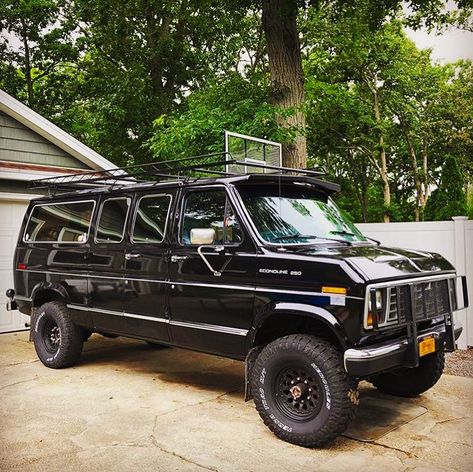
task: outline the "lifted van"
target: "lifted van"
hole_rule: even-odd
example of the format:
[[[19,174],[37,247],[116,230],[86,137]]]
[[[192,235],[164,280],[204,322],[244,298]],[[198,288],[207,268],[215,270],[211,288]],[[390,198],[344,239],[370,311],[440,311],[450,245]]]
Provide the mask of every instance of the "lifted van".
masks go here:
[[[452,312],[468,305],[465,277],[458,279],[453,266],[440,255],[422,251],[387,248],[361,234],[329,198],[340,186],[323,180],[317,172],[231,161],[233,165],[254,166],[258,172],[238,175],[215,170],[209,165],[186,165],[168,174],[160,163],[115,171],[93,172],[37,181],[37,185],[49,188],[50,195],[32,201],[25,216],[14,257],[14,289],[8,290],[9,307],[31,316],[31,332],[38,357],[47,368],[64,368],[77,363],[84,343],[92,332],[140,339],[156,345],[176,346],[246,361],[246,400],[253,398],[259,413],[268,428],[285,441],[308,447],[321,446],[344,432],[354,415],[358,404],[357,381],[365,379],[384,392],[410,398],[428,390],[440,379],[444,366],[444,351],[453,351],[462,326],[454,326]],[[186,170],[200,177],[181,177]]]

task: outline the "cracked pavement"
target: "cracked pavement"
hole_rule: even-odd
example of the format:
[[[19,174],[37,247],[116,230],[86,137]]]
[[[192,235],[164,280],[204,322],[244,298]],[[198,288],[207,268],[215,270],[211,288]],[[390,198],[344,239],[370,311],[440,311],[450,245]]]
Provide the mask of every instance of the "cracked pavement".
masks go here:
[[[33,345],[28,342],[28,332],[0,335],[0,470],[25,471],[73,471],[77,470],[108,471],[150,470],[155,471],[274,471],[301,470],[366,472],[411,471],[473,471],[473,379],[446,375],[433,389],[416,399],[386,399],[365,382],[361,387],[361,402],[372,397],[382,404],[397,405],[398,411],[419,410],[423,413],[370,443],[341,437],[323,449],[306,449],[285,443],[273,436],[260,419],[252,402],[243,402],[244,364],[239,362],[178,349],[154,350],[143,342],[121,338],[107,339],[95,335],[86,343],[80,363],[72,368],[61,370],[47,369],[37,360]]]

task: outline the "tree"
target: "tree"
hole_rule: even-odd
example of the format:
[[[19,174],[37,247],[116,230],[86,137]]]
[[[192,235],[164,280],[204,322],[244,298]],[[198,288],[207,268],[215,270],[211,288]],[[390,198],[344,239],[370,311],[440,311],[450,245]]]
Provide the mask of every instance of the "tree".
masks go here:
[[[71,29],[69,24],[62,19],[61,14],[64,2],[51,0],[0,0],[0,30],[9,34],[0,35],[0,50],[4,59],[1,67],[5,73],[0,78],[1,87],[21,98],[24,96],[29,106],[34,108],[37,96],[34,88],[61,63],[75,59],[77,55],[77,51],[71,38]]]
[[[455,216],[467,215],[466,197],[463,188],[463,178],[455,158],[451,156],[448,156],[443,167],[440,186],[433,192],[426,208],[426,218],[430,220],[448,220]]]
[[[286,109],[292,109],[292,113],[280,120],[282,125],[296,125],[299,131],[297,137],[291,145],[286,145],[283,150],[283,159],[286,164],[305,167],[306,161],[305,117],[302,107],[304,100],[304,77],[300,47],[300,30],[297,25],[297,19],[300,7],[319,10],[329,9],[339,19],[346,15],[352,18],[358,10],[369,16],[367,24],[373,32],[385,22],[387,17],[398,12],[404,3],[410,6],[414,13],[411,19],[411,25],[415,27],[422,23],[433,23],[443,14],[444,2],[437,0],[412,0],[405,2],[398,0],[354,0],[350,1],[340,0],[313,1],[277,0],[262,0],[262,22],[266,37],[271,77],[274,84],[273,98],[275,103]],[[379,103],[377,90],[373,85],[375,77],[367,75],[366,80],[373,93],[374,114],[378,114]],[[385,176],[387,172],[383,156],[384,138],[379,131],[380,172]],[[386,205],[390,205],[389,185],[384,177],[384,197]],[[465,7],[470,5],[470,0],[457,0],[458,5]],[[382,118],[379,116],[379,126]]]
[[[251,80],[235,72],[227,77],[222,79],[212,81],[205,87],[192,93],[186,100],[186,108],[169,115],[163,115],[154,122],[154,134],[148,143],[155,159],[163,160],[222,151],[224,130],[230,130],[257,136],[265,136],[276,141],[284,141],[291,137],[286,134],[290,131],[279,127],[276,118],[278,109],[268,103],[269,87],[259,82],[256,76]]]
[[[306,168],[307,156],[305,129],[305,116],[303,108],[304,98],[304,77],[302,67],[301,50],[297,25],[298,4],[293,0],[262,0],[262,23],[267,43],[267,48],[272,87],[272,100],[274,104],[289,112],[286,116],[280,116],[278,121],[284,127],[297,128],[298,132],[293,142],[283,143],[283,162],[286,166],[298,168]]]

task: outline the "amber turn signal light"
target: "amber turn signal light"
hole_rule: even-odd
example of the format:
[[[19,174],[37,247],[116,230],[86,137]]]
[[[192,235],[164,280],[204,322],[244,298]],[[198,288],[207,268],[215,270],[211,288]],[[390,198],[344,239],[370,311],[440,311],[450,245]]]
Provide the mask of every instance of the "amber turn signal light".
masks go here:
[[[326,293],[342,295],[346,295],[347,291],[347,289],[346,288],[338,287],[326,286],[322,286],[322,293]]]

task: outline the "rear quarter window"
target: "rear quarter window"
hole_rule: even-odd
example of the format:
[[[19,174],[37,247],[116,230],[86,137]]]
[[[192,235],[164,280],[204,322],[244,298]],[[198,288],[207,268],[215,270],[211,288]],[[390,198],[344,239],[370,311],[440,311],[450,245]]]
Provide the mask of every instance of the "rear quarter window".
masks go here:
[[[24,235],[24,242],[48,242],[53,243],[57,242],[70,243],[85,243],[89,235],[91,220],[95,203],[94,201],[82,201],[79,202],[48,204],[37,205],[33,207]]]

